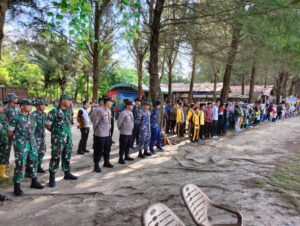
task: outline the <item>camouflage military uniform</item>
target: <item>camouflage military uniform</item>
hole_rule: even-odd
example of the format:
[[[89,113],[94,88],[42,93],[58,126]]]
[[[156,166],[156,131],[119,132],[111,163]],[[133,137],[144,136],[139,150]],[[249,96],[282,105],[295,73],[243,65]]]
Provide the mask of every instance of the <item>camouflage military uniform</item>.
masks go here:
[[[9,122],[15,118],[18,112],[16,109],[15,105],[9,104],[9,103],[5,106],[4,111],[6,115],[7,121]],[[8,158],[9,158],[12,145],[13,140],[12,138],[8,138],[7,152],[6,153],[8,154]]]
[[[30,163],[31,175],[32,178],[36,177],[36,163],[38,159],[38,148],[34,132],[35,132],[36,124],[30,114],[26,116],[21,113],[18,113],[15,118],[10,121],[8,128],[9,131],[14,131],[14,137],[13,142],[14,140],[15,164],[14,176],[13,179],[14,183],[18,183],[22,182],[24,177],[23,172],[23,166],[25,166],[27,160]]]
[[[6,114],[4,113],[0,113],[0,165],[4,164],[5,165],[9,160],[9,152],[8,145],[7,128],[7,121]]]
[[[139,132],[139,140],[138,138],[139,143],[138,148],[139,146],[139,150],[145,149],[146,150],[148,148],[150,140],[151,135],[150,128],[150,111],[146,110],[147,109],[142,109],[140,115],[141,113],[141,118]]]
[[[38,164],[42,164],[44,156],[46,151],[45,134],[45,129],[46,113],[45,113],[37,110],[32,113],[32,117],[34,118],[36,122],[36,126],[35,135],[38,147]]]
[[[55,173],[59,167],[60,155],[62,159],[62,168],[64,172],[70,171],[70,162],[72,151],[72,131],[71,133],[72,115],[70,109],[63,109],[58,106],[49,112],[46,122],[46,126],[47,125],[51,126],[51,158],[49,166],[49,171]]]

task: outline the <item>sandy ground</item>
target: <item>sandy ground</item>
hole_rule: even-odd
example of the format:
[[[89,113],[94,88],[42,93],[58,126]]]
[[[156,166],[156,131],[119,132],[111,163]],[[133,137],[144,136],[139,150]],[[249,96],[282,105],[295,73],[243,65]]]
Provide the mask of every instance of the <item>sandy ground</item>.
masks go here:
[[[180,187],[186,183],[193,183],[199,186],[214,202],[226,205],[242,212],[246,225],[291,226],[300,226],[300,216],[293,204],[267,182],[263,186],[259,186],[261,180],[266,182],[276,167],[291,157],[294,153],[299,152],[300,136],[300,117],[286,121],[263,125],[257,127],[238,134],[232,133],[225,138],[207,141],[205,145],[197,145],[184,142],[179,145],[166,147],[166,152],[142,160],[137,158],[133,163],[123,166],[117,165],[117,145],[113,147],[112,163],[116,165],[114,169],[104,169],[100,175],[92,172],[93,167],[91,153],[83,156],[76,155],[77,145],[79,138],[78,132],[74,127],[74,155],[72,159],[72,168],[74,173],[80,177],[78,181],[72,182],[63,180],[62,173],[58,172],[57,186],[54,190],[48,187],[40,191],[29,189],[30,182],[28,178],[22,185],[25,193],[23,197],[12,197],[12,188],[0,192],[11,196],[11,201],[0,204],[0,225],[35,225],[39,226],[46,225],[72,226],[77,225],[128,226],[141,225],[140,218],[142,211],[152,203],[163,202],[173,210],[182,220],[187,225],[194,225],[180,197]],[[220,212],[211,211],[210,215],[213,222],[235,221],[232,217]],[[48,181],[48,174],[39,177],[46,185]],[[44,166],[48,164],[49,156],[48,152]],[[91,149],[91,136],[87,148]],[[133,157],[138,156],[134,152]]]

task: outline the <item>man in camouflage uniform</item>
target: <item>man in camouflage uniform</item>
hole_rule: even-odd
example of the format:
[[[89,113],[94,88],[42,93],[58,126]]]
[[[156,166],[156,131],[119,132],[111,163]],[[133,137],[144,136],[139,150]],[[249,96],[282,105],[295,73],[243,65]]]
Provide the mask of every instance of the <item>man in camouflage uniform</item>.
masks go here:
[[[152,111],[150,122],[151,122],[151,135],[150,148],[150,152],[151,154],[155,154],[154,147],[155,143],[158,149],[158,150],[162,152],[163,150],[161,144],[161,136],[160,121],[160,116],[161,100],[160,102],[159,100],[155,102],[155,106]]]
[[[49,112],[46,122],[46,127],[51,133],[51,159],[49,165],[50,178],[49,179],[49,187],[55,187],[56,185],[55,178],[55,174],[59,166],[60,158],[62,158],[62,169],[65,173],[64,180],[77,180],[78,178],[70,173],[70,162],[72,151],[72,134],[71,130],[72,118],[72,114],[70,110],[71,99],[69,95],[63,94],[60,98],[60,102],[58,106]]]
[[[18,103],[18,96],[14,93],[8,93],[6,97],[6,100],[7,104],[4,109],[4,111],[6,115],[7,121],[9,122],[13,119],[14,119],[18,112],[16,108],[16,106]],[[9,138],[8,139],[8,150],[7,155],[8,153],[8,158],[9,158],[12,145],[12,143],[13,139]],[[9,164],[9,161],[6,163]]]
[[[150,103],[145,101],[144,103],[143,101],[143,108],[140,113],[141,123],[140,121],[139,136],[139,143],[138,147],[139,149],[139,153],[138,157],[143,158],[145,158],[145,156],[151,156],[150,152],[149,154],[148,152],[148,148],[150,140],[151,135],[150,126],[150,114],[151,114],[149,110],[150,108]],[[142,151],[144,148],[144,153],[142,153]]]
[[[20,101],[21,108],[21,112],[16,115],[14,119],[9,122],[8,131],[8,136],[13,139],[14,143],[15,161],[15,167],[13,180],[14,184],[14,194],[17,196],[23,195],[23,191],[21,190],[20,183],[24,180],[23,169],[28,158],[30,163],[31,175],[32,181],[31,188],[39,189],[43,189],[43,186],[37,181],[36,172],[36,163],[38,159],[38,148],[34,132],[35,132],[36,124],[30,114],[32,106],[32,101],[25,99]]]
[[[32,116],[35,120],[37,125],[36,127],[35,134],[38,146],[38,161],[37,172],[40,173],[45,173],[45,171],[42,167],[42,163],[46,152],[46,143],[45,139],[46,139],[45,129],[46,113],[44,112],[47,105],[46,101],[43,99],[38,99],[35,101],[36,109],[37,110],[32,113]]]
[[[0,100],[0,178],[8,178],[8,176],[6,174],[6,165],[9,160],[8,139],[7,134],[7,120],[6,115],[4,112],[4,107],[2,102]]]

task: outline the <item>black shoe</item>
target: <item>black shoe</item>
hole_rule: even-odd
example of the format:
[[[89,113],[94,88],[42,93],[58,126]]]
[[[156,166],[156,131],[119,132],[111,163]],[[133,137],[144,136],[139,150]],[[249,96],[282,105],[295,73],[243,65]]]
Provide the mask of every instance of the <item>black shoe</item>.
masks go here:
[[[112,139],[112,144],[116,144],[115,143]]]
[[[56,173],[50,172],[49,185],[49,187],[53,187],[52,188],[56,187],[55,174]]]
[[[151,152],[150,154],[147,150],[144,150],[144,156],[151,156]]]
[[[3,195],[0,195],[0,201],[3,201],[1,202],[6,201],[8,200],[8,197]]]
[[[40,166],[42,165],[39,165],[37,171],[37,173],[42,173],[43,174],[47,172]]]
[[[100,169],[99,163],[95,163],[94,166],[94,172],[99,173],[101,172],[101,167]]]
[[[104,163],[103,166],[104,167],[109,168],[113,168],[114,167],[109,161],[108,163]]]
[[[78,177],[73,175],[73,174],[70,173],[70,171],[66,171],[65,173],[64,180],[77,180],[78,178]]]
[[[90,151],[86,150],[82,151],[85,153],[90,153]]]
[[[125,163],[126,162],[122,159],[120,159],[119,158],[118,163],[124,165]]]
[[[14,186],[14,192],[13,192],[15,196],[21,196],[25,193],[21,190],[20,183],[15,183]]]
[[[38,182],[36,177],[34,178],[32,178],[31,188],[39,189],[43,189],[45,187],[43,186]]]
[[[124,160],[129,161],[133,161],[135,159],[130,157],[131,156],[128,156],[124,158],[126,159]]]
[[[139,153],[138,157],[141,158],[145,158],[145,157],[142,152],[143,151],[139,151]]]
[[[77,151],[77,154],[80,155],[84,155],[86,153],[83,151]]]

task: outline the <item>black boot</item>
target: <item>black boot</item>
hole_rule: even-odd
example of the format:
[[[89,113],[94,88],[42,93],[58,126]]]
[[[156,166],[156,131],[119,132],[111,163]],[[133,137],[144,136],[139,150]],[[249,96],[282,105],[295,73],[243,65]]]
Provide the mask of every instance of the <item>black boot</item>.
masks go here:
[[[84,151],[78,150],[77,153],[79,155],[84,155],[86,153]]]
[[[99,173],[101,172],[101,169],[99,165],[99,162],[95,162],[94,165],[94,172]]]
[[[125,162],[123,158],[119,158],[118,163],[123,165],[124,163],[125,165]]]
[[[51,188],[56,187],[55,174],[56,173],[50,172],[49,183],[49,187],[53,187]]]
[[[142,150],[139,150],[139,154],[138,157],[141,158],[145,158],[145,157],[142,152]]]
[[[114,166],[108,161],[109,162],[105,162],[103,165],[103,167],[109,168],[113,168]]]
[[[65,173],[64,180],[77,180],[78,178],[78,177],[73,175],[73,174],[70,173],[70,171],[66,171]]]
[[[47,172],[41,167],[41,164],[38,165],[37,173],[42,173],[43,174]]]
[[[0,195],[0,201],[7,201],[8,199],[8,197],[3,195]]]
[[[128,161],[133,161],[135,159],[133,158],[128,155],[126,155],[125,160]]]
[[[31,188],[39,189],[43,189],[45,187],[43,186],[38,182],[36,177],[34,178],[32,178]]]
[[[147,149],[144,149],[144,156],[151,156],[151,152],[150,154]]]
[[[85,149],[83,152],[86,153],[90,153],[90,151]]]
[[[15,196],[22,196],[24,194],[22,190],[21,191],[20,183],[15,183],[14,186],[14,192],[13,192]]]

